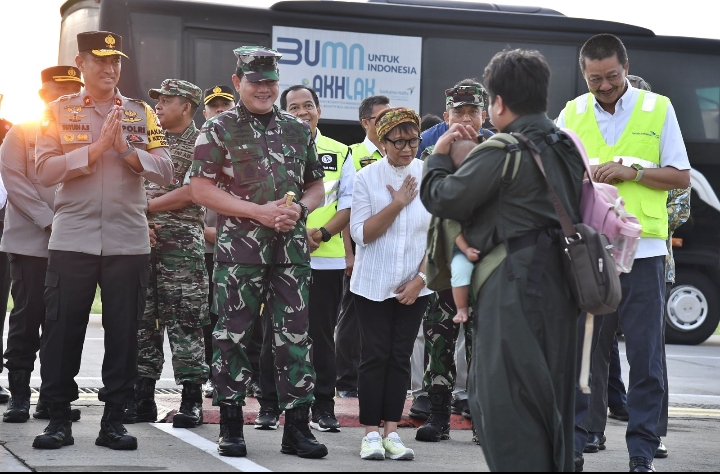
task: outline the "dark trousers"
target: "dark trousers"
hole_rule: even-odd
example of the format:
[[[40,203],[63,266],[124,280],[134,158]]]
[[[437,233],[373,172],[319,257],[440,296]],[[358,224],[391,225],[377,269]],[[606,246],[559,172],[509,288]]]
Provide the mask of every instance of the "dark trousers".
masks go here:
[[[620,324],[618,314],[615,313],[602,317],[602,324],[597,345],[593,353],[592,366],[593,375],[589,411],[582,425],[588,432],[597,433],[602,433],[606,430],[608,406],[614,408],[628,405],[628,399],[624,383],[622,379],[617,338],[616,334]],[[667,435],[668,419],[669,391],[665,390],[663,395],[661,415],[657,426],[656,433],[659,438]],[[662,329],[663,348],[662,353],[663,381],[664,387],[668,387],[667,370],[664,345],[665,324],[663,318]]]
[[[583,393],[579,385],[579,379],[582,366],[582,357],[584,346],[584,341],[586,322],[587,318],[585,313],[581,313],[578,321],[577,334],[577,356],[576,377],[577,383],[576,387],[575,406],[575,424],[574,447],[575,453],[582,453],[587,442],[589,430],[583,426],[583,422],[589,414],[590,406],[592,395]],[[603,316],[595,316],[593,323],[593,333],[591,341],[591,368],[590,381],[589,385],[593,394],[595,374],[592,371],[592,355],[596,350],[601,330]]]
[[[361,359],[358,379],[360,423],[366,426],[379,426],[381,421],[392,422],[400,422],[403,412],[410,375],[410,357],[428,302],[428,296],[420,297],[411,305],[403,305],[394,298],[379,302],[370,300],[355,294],[355,303],[357,315],[363,315],[358,319],[361,341]]]
[[[618,311],[620,324],[625,336],[627,358],[630,366],[628,400],[629,421],[626,436],[629,455],[652,459],[659,445],[658,433],[666,392],[664,362],[664,340],[665,256],[636,260],[631,273],[621,275],[623,298]]]
[[[608,384],[608,393],[607,397],[608,407],[615,408],[627,406],[627,394],[625,385],[622,376],[622,372],[619,355],[619,351],[617,335],[614,338],[613,347],[610,356],[610,360]]]
[[[360,343],[358,319],[354,303],[354,295],[350,290],[350,276],[344,275],[343,280],[343,287],[335,339],[335,345],[337,378],[336,387],[338,391],[353,391],[358,389],[358,368],[360,361]]]
[[[33,372],[40,345],[40,331],[44,326],[46,307],[43,299],[44,285],[48,263],[47,258],[29,256],[14,254],[9,254],[10,272],[12,279],[12,292],[14,307],[9,316],[9,327],[7,347],[4,356],[7,361],[6,365],[9,371],[21,370]]]
[[[308,333],[313,342],[313,364],[316,372],[315,401],[313,407],[313,413],[334,413],[334,401],[336,380],[337,376],[334,334],[338,316],[338,311],[342,295],[342,291],[344,270],[312,270],[312,278],[310,286],[309,309],[309,326]]]
[[[214,254],[210,253],[205,253],[205,261],[209,279],[209,288],[208,301],[210,310],[209,315],[211,323],[203,328],[203,334],[205,343],[206,361],[209,367],[212,367],[213,352],[212,341],[212,333],[218,321],[218,315],[212,311],[213,306],[214,292],[213,272],[214,268]],[[253,336],[247,347],[247,355],[251,363],[253,375],[253,380],[259,380],[260,374],[259,362],[260,358],[260,350],[262,342],[262,328],[260,324],[256,324],[254,330]]]
[[[0,355],[3,351],[3,340],[1,336],[7,313],[7,306],[9,297],[11,280],[10,275],[10,267],[7,253],[0,252]],[[1,239],[4,227],[4,222],[0,220],[0,237]],[[2,372],[3,366],[3,357],[0,357],[0,372]]]
[[[74,380],[80,369],[82,352],[89,316],[97,285],[100,285],[103,306],[102,323],[104,331],[105,354],[102,369],[103,386],[98,395],[100,401],[117,404],[127,404],[134,400],[134,385],[137,375],[138,342],[137,338],[138,324],[144,313],[148,282],[149,255],[107,256],[98,256],[75,252],[51,250],[45,284],[46,319],[41,352],[41,399],[49,403],[67,403],[78,399],[78,387]]]

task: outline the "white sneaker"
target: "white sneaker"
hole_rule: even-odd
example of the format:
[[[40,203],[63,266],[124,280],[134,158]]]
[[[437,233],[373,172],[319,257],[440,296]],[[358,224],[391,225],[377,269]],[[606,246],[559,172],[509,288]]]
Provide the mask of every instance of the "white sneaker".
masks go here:
[[[368,460],[384,460],[386,454],[383,445],[383,440],[378,432],[371,432],[363,438],[361,446],[361,454],[360,452],[361,459]]]
[[[403,442],[397,433],[390,433],[388,437],[382,440],[382,442],[385,452],[385,457],[394,460],[414,460],[414,451],[404,446]]]

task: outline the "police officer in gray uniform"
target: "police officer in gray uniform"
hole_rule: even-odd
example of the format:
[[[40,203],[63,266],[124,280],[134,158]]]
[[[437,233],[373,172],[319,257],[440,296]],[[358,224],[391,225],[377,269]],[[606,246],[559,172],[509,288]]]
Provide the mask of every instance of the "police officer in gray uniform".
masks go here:
[[[125,98],[116,88],[121,70],[122,37],[109,32],[87,32],[78,34],[78,53],[76,64],[83,74],[85,86],[80,93],[64,97],[48,105],[37,137],[36,150],[36,171],[40,183],[47,187],[58,185],[49,248],[48,270],[45,281],[46,320],[41,355],[41,398],[49,404],[51,420],[44,432],[36,437],[33,446],[40,449],[54,449],[73,444],[70,402],[78,398],[78,387],[74,380],[79,371],[89,313],[98,283],[101,288],[103,308],[102,320],[106,349],[102,373],[104,386],[97,397],[106,404],[96,445],[123,450],[137,449],[137,439],[129,435],[122,424],[124,406],[134,399],[133,385],[137,377],[138,342],[137,337],[138,321],[143,317],[148,281],[150,242],[145,214],[147,206],[144,179],[165,186],[173,179],[173,168],[164,134],[151,107],[141,101]]]

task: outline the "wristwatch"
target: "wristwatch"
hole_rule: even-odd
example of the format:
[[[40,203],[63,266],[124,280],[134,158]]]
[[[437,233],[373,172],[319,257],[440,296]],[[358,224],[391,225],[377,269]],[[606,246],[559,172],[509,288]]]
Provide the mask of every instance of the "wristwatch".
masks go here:
[[[332,236],[324,227],[322,227],[318,229],[322,234],[322,240],[323,242],[327,242],[331,240]]]
[[[425,286],[427,286],[427,276],[422,272],[418,272],[417,276],[419,276],[423,281]]]
[[[135,147],[133,146],[131,142],[127,141],[128,148],[125,152],[120,155],[120,158],[124,159],[125,158],[132,154],[135,151]]]
[[[633,179],[634,182],[638,182],[641,180],[644,173],[644,169],[642,165],[637,164],[633,164],[632,166],[631,164],[631,168],[637,171],[637,175],[636,175],[635,179]]]
[[[299,201],[294,198],[293,199],[294,202],[301,206],[302,210],[300,218],[304,221],[306,221],[309,214],[309,210],[307,206],[302,202]]]

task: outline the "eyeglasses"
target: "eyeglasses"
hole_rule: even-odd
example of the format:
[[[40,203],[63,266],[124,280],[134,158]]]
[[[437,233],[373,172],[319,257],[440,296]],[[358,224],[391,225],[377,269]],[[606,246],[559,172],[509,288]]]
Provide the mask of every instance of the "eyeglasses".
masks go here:
[[[422,142],[422,138],[418,137],[409,140],[403,139],[393,140],[386,138],[384,140],[393,144],[394,147],[398,150],[402,150],[409,144],[411,148],[418,148],[420,143]]]
[[[369,117],[364,117],[363,120],[375,120],[376,118],[376,116],[373,116]]]

